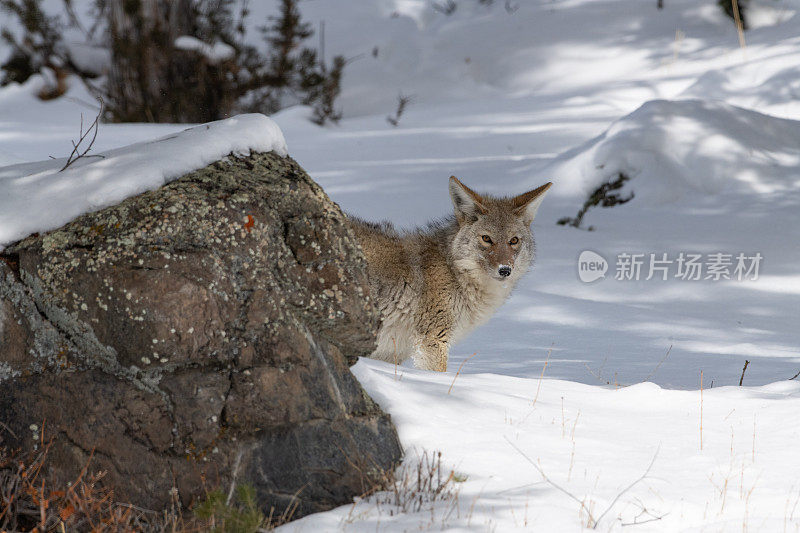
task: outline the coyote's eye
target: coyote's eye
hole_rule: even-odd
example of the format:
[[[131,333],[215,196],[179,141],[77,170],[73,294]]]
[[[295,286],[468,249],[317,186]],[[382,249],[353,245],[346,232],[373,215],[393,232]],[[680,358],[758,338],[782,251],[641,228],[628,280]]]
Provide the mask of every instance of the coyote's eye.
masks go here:
[[[510,238],[509,244],[513,246],[514,245],[518,244],[519,240],[516,236],[511,239]]]
[[[491,244],[492,242],[492,240],[489,235],[482,235],[482,240],[487,243]]]

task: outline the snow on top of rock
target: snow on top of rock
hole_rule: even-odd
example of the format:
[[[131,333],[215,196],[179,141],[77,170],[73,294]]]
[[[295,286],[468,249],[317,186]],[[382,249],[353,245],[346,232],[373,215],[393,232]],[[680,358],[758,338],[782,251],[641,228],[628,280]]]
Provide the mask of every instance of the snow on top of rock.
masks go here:
[[[205,56],[208,60],[212,64],[231,59],[235,56],[235,50],[232,46],[218,41],[211,45],[191,36],[180,36],[174,40],[174,46],[179,49],[193,51],[197,52]]]
[[[720,102],[701,100],[652,100],[615,122],[601,135],[562,154],[543,173],[557,180],[562,193],[589,193],[605,181],[616,179],[620,172],[633,179],[625,186],[635,192],[637,200],[655,204],[678,201],[688,193],[714,195],[732,192],[739,193],[778,194],[800,188],[796,169],[800,161],[800,121],[778,118]]]
[[[67,158],[0,167],[0,250],[32,233],[55,229],[83,214],[117,204],[127,198],[157,188],[190,172],[202,168],[231,154],[246,155],[252,152],[274,152],[284,157],[289,153],[281,130],[270,118],[260,114],[246,114],[193,127],[176,134],[96,154],[91,153],[60,172]]]

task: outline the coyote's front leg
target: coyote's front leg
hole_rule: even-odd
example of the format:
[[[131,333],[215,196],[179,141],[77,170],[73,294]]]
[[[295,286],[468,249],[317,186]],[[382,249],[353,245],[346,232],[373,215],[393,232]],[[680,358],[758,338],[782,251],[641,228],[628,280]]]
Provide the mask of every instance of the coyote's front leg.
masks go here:
[[[424,274],[429,280],[425,285],[416,314],[414,327],[417,335],[417,351],[418,355],[415,359],[416,367],[443,372],[447,370],[450,342],[455,322],[453,312],[451,296],[452,288],[446,282],[449,272],[442,266],[435,268],[429,265]]]
[[[447,366],[449,351],[449,344],[436,339],[425,339],[419,346],[417,350],[417,354],[414,359],[417,367],[423,369],[443,372],[447,370]]]

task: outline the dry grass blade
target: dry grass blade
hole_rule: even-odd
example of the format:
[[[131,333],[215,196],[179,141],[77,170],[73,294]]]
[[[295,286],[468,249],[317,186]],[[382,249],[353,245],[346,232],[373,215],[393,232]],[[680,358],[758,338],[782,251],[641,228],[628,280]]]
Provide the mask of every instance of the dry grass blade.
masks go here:
[[[744,34],[744,26],[739,8],[739,4],[738,0],[731,0],[732,4],[733,11],[735,24],[736,25],[739,42],[741,48],[744,49],[746,48],[746,44]]]
[[[666,353],[665,354],[653,370],[641,381],[646,382],[656,373],[656,372],[668,357],[670,355],[673,345],[670,345]]]
[[[552,353],[552,344],[551,347],[548,351],[545,363],[542,370],[539,380],[535,397],[533,401],[533,406],[535,407],[539,394],[544,374],[549,363],[549,360]]]
[[[473,357],[477,355],[477,351],[467,358],[468,359],[463,360],[458,369],[448,390],[448,395],[450,394],[452,390],[456,380],[466,362],[473,358]]]

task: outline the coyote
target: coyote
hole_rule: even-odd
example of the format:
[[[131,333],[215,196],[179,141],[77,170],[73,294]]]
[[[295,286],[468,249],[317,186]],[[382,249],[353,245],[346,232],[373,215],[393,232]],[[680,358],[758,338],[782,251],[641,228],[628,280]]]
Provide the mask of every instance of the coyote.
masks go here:
[[[449,346],[489,318],[508,297],[516,283],[531,265],[535,253],[530,225],[551,183],[512,198],[497,198],[478,194],[452,176],[449,183],[449,192],[454,208],[454,215],[414,231],[399,233],[388,222],[377,224],[350,217],[349,222],[366,256],[371,293],[381,314],[382,321],[372,358],[399,363],[412,356],[417,368],[446,372]]]

